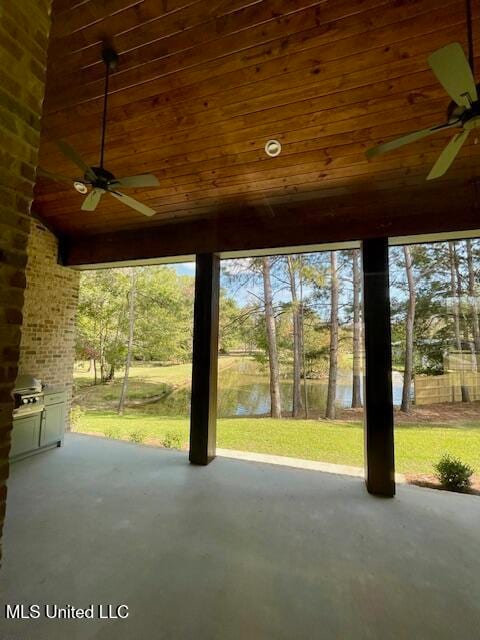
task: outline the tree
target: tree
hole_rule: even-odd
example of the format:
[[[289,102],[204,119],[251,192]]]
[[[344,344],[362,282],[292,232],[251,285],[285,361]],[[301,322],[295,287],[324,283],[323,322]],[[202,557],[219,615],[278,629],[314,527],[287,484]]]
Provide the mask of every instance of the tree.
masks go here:
[[[361,289],[360,250],[354,249],[352,253],[353,298],[353,339],[352,352],[353,356],[352,361],[352,397],[351,408],[358,408],[362,406],[361,393],[361,321],[360,317],[361,311],[361,301],[360,303]]]
[[[129,324],[128,334],[127,353],[126,358],[124,375],[121,388],[118,409],[118,414],[123,416],[125,402],[127,395],[129,374],[132,356],[135,326],[135,308],[136,286],[137,277],[136,268],[131,268],[131,281],[130,290],[128,294],[128,326]]]
[[[77,357],[83,359],[87,358],[92,361],[95,374],[95,384],[97,380],[97,364],[100,371],[100,382],[104,383],[112,379],[116,367],[121,365],[125,352],[126,310],[125,300],[128,287],[128,278],[125,269],[108,269],[82,273],[77,319],[76,346]]]
[[[191,359],[192,348],[194,280],[192,276],[179,275],[175,270],[166,266],[153,266],[146,268],[137,268],[136,303],[135,356],[147,360],[154,360],[168,362],[187,362]]]
[[[411,385],[413,377],[413,351],[415,312],[416,299],[415,282],[413,272],[413,264],[411,251],[408,245],[403,245],[404,257],[408,288],[408,300],[406,321],[405,342],[404,370],[402,394],[401,411],[406,413],[410,412],[411,406]]]
[[[478,315],[477,299],[477,295],[475,277],[474,260],[471,239],[466,239],[468,277],[468,285],[471,320],[474,340],[476,361],[477,365],[477,371],[480,371],[480,331]]]
[[[262,257],[262,263],[263,282],[264,292],[264,303],[267,344],[270,375],[271,417],[276,418],[281,418],[281,399],[279,377],[279,368],[276,331],[275,319],[273,309],[273,297],[271,281],[271,261],[269,257]]]
[[[469,402],[470,398],[468,388],[464,383],[462,349],[462,344],[460,326],[461,284],[458,269],[458,258],[456,250],[456,243],[451,241],[448,244],[450,271],[450,293],[453,306],[455,345],[458,353],[461,381],[461,394],[462,402]]]
[[[292,256],[287,256],[287,263],[290,285],[290,290],[292,302],[293,347],[293,391],[292,414],[294,418],[299,416],[303,408],[301,389],[301,373],[303,348],[301,314],[297,293],[297,277],[296,275],[297,267]]]
[[[336,413],[336,392],[338,359],[338,337],[339,325],[338,318],[339,296],[336,251],[330,253],[330,337],[329,360],[329,368],[327,398],[325,417],[328,419],[335,419]]]

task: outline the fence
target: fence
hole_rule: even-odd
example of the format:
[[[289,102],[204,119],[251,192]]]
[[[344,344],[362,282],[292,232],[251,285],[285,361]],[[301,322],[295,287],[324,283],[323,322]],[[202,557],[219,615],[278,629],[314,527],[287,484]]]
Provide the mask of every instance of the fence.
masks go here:
[[[480,400],[480,373],[471,371],[456,371],[437,376],[415,376],[414,383],[414,396],[416,405],[456,402],[462,402],[461,387],[467,387],[469,394],[470,401]]]

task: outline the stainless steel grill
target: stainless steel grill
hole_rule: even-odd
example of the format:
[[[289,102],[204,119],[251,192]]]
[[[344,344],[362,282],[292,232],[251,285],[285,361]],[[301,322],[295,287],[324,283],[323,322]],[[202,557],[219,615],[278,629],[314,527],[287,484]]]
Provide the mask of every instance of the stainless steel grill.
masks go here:
[[[40,413],[44,408],[44,399],[41,382],[30,375],[22,375],[17,378],[12,395],[14,402],[13,416],[18,417]]]

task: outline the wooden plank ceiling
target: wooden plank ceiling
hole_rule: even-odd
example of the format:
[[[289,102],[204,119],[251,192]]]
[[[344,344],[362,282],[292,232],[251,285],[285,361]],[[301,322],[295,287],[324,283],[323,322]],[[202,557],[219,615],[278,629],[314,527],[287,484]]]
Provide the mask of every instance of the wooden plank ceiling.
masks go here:
[[[149,219],[106,196],[95,212],[80,211],[82,196],[67,187],[39,177],[34,209],[56,232],[72,237],[126,230],[148,230],[173,221],[238,216],[265,206],[271,212],[313,210],[324,211],[357,209],[355,215],[370,206],[394,212],[408,210],[421,216],[451,215],[457,189],[459,208],[472,207],[478,154],[474,135],[444,179],[428,184],[424,178],[449,137],[448,131],[367,163],[364,153],[369,146],[411,131],[445,121],[449,100],[427,65],[427,56],[435,49],[456,40],[466,48],[465,0],[82,0],[54,0],[40,162],[42,168],[76,177],[78,171],[58,150],[54,139],[65,138],[89,164],[98,165],[104,67],[100,59],[102,40],[109,39],[120,54],[118,71],[112,76],[105,165],[116,176],[152,172],[160,179],[160,187],[129,192],[159,212]],[[263,150],[266,140],[276,138],[284,145],[280,157],[268,158]],[[480,43],[479,21],[475,15],[474,30]],[[431,208],[425,212],[426,195]]]

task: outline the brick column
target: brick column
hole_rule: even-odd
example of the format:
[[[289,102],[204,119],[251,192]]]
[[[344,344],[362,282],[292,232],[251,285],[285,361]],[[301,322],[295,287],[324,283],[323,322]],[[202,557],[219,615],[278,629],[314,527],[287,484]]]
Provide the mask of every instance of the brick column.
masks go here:
[[[10,395],[17,373],[21,335],[22,313],[26,281],[27,245],[30,226],[30,207],[32,201],[40,135],[40,122],[44,92],[47,44],[50,26],[50,0],[37,0],[33,2],[16,2],[8,0],[0,3],[0,537],[3,526],[7,494],[6,483],[9,471],[8,458],[12,417],[12,404]]]

